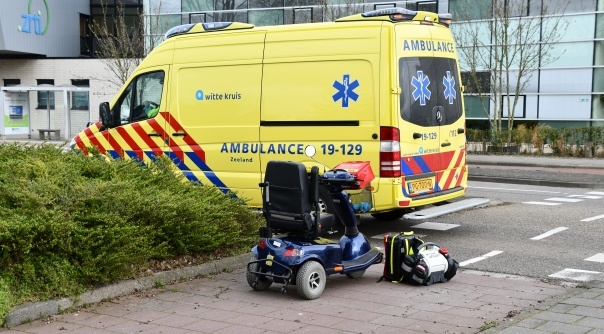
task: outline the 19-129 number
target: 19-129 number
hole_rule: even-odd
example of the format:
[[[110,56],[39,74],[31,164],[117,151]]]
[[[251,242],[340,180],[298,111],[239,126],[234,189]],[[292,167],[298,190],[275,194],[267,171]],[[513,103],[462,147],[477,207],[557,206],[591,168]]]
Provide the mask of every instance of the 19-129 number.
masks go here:
[[[339,146],[332,144],[322,144],[321,148],[324,155],[332,155],[336,153],[340,153],[340,151],[342,155],[360,155],[362,152],[362,144],[343,144]]]

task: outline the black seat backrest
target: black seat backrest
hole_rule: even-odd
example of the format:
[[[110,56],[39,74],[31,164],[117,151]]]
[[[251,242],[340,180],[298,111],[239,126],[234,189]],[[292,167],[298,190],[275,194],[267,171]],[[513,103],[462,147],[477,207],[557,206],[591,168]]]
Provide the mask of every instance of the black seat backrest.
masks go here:
[[[259,233],[264,237],[274,232],[281,233],[291,233],[305,237],[313,237],[320,233],[320,224],[318,220],[320,215],[311,213],[317,211],[318,193],[318,167],[311,170],[310,180],[304,165],[300,163],[287,161],[269,161],[266,170],[264,184],[263,209],[267,222],[267,227]]]
[[[304,165],[300,163],[287,161],[269,161],[267,165],[264,183],[268,183],[269,203],[266,202],[266,195],[263,206],[265,211],[269,211],[271,215],[283,215],[295,217],[300,220],[302,215],[313,210],[313,206],[311,201],[309,179]]]

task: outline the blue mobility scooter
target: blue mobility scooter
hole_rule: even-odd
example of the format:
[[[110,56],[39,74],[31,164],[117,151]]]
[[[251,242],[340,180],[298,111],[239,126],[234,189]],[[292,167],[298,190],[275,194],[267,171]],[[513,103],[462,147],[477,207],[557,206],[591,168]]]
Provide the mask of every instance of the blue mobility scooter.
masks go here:
[[[351,278],[360,278],[369,266],[382,261],[383,254],[378,250],[372,249],[367,238],[358,231],[355,212],[346,189],[359,189],[370,182],[374,176],[371,172],[361,180],[352,173],[342,169],[334,169],[319,175],[319,168],[313,166],[309,175],[304,164],[287,161],[270,161],[267,165],[264,182],[259,185],[263,188],[263,213],[266,220],[266,227],[260,227],[260,243],[252,249],[255,258],[247,264],[246,277],[249,285],[255,290],[267,290],[274,282],[283,284],[280,292],[285,293],[290,283],[295,285],[300,296],[305,299],[314,299],[320,297],[326,285],[326,277],[333,274],[344,274]],[[345,233],[338,242],[320,237],[332,229],[334,218],[333,214],[319,212],[319,185],[327,186],[340,220],[345,226]],[[311,145],[307,155],[314,155]]]

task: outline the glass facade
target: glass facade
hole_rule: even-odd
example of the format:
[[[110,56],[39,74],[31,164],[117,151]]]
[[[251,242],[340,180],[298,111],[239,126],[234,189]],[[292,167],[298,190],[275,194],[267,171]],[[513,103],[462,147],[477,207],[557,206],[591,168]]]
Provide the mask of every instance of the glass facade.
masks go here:
[[[86,42],[89,49],[93,49],[88,53],[91,55],[98,55],[99,45],[99,39],[109,38],[111,36],[115,36],[119,25],[123,23],[127,31],[132,34],[136,31],[140,31],[141,27],[140,17],[143,12],[143,0],[90,0],[90,11],[91,15],[88,19],[90,22],[88,29],[91,33],[89,38]],[[115,18],[123,16],[123,22]]]
[[[532,43],[540,46],[515,48],[517,54],[522,50],[531,50],[540,60],[533,66],[525,69],[529,75],[525,75],[525,84],[522,91],[524,108],[522,121],[537,122],[537,124],[547,124],[554,127],[588,125],[596,126],[604,124],[604,14],[595,11],[604,11],[604,0],[450,0],[450,10],[454,18],[458,18],[470,15],[473,21],[469,23],[459,21],[451,28],[457,40],[464,41],[464,37],[459,33],[470,27],[480,33],[479,54],[483,56],[488,53],[485,49],[491,50],[491,66],[495,65],[493,40],[498,36],[492,36],[490,26],[493,16],[496,11],[489,12],[489,6],[497,6],[498,2],[505,1],[510,7],[511,29],[532,27],[526,31],[537,32]],[[465,107],[468,119],[487,120],[481,102],[466,82]],[[461,70],[466,72],[470,70],[470,59],[464,59],[463,52],[459,52]],[[516,78],[521,64],[517,57],[510,70],[512,78]],[[469,49],[473,46],[459,43],[458,49]],[[478,67],[479,72],[486,69]]]
[[[523,70],[525,82],[521,84],[522,105],[514,113],[522,116],[522,122],[548,123],[552,125],[588,123],[594,125],[604,123],[604,12],[604,0],[430,0],[390,2],[375,0],[145,0],[145,3],[169,3],[175,10],[161,12],[162,25],[167,29],[180,24],[204,22],[234,21],[250,23],[259,26],[331,21],[344,16],[382,8],[396,7],[442,13],[448,12],[453,15],[454,23],[451,28],[456,40],[458,50],[473,47],[459,35],[460,27],[473,27],[480,45],[473,54],[474,58],[491,59],[490,64],[475,67],[483,79],[490,80],[490,68],[494,66],[493,58],[496,54],[493,44],[496,36],[492,35],[490,25],[501,10],[500,3],[505,3],[510,21],[510,30],[523,30],[526,34],[523,41],[531,47],[518,47],[523,43],[510,40],[508,46],[512,52],[511,80],[517,78],[522,63],[517,56],[526,51],[539,60]],[[487,119],[483,104],[471,84],[465,82],[465,107],[468,119],[479,122]],[[469,70],[472,59],[459,52],[461,75]],[[93,6],[98,0],[91,0],[93,22],[98,13],[98,5]],[[492,92],[493,86],[487,82],[480,85],[487,94]],[[483,98],[483,102],[492,113],[493,106],[491,101]],[[129,0],[129,6],[134,7],[144,0]]]

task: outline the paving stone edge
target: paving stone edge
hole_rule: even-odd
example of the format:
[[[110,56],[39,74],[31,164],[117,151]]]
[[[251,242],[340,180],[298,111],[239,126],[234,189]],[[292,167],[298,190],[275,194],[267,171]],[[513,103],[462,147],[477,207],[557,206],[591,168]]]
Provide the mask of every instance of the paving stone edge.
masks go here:
[[[72,307],[77,307],[97,303],[102,301],[127,295],[143,290],[154,288],[158,283],[165,284],[172,284],[183,280],[196,278],[201,276],[217,274],[226,271],[242,268],[246,266],[253,253],[247,253],[237,256],[225,258],[196,266],[181,268],[168,271],[158,272],[152,275],[123,281],[93,290],[85,292],[74,298],[65,298],[41,302],[23,304],[18,306],[5,317],[5,326],[9,328],[31,321],[58,314]]]
[[[566,300],[582,293],[589,289],[594,288],[601,282],[598,281],[592,281],[588,282],[575,283],[563,282],[552,282],[552,284],[561,284],[570,288],[563,294],[545,299],[542,303],[536,304],[529,308],[525,308],[517,314],[507,320],[507,321],[498,323],[495,327],[490,328],[480,332],[481,333],[498,333],[509,327],[513,327],[522,321],[530,318],[543,311],[547,310],[556,305]]]

